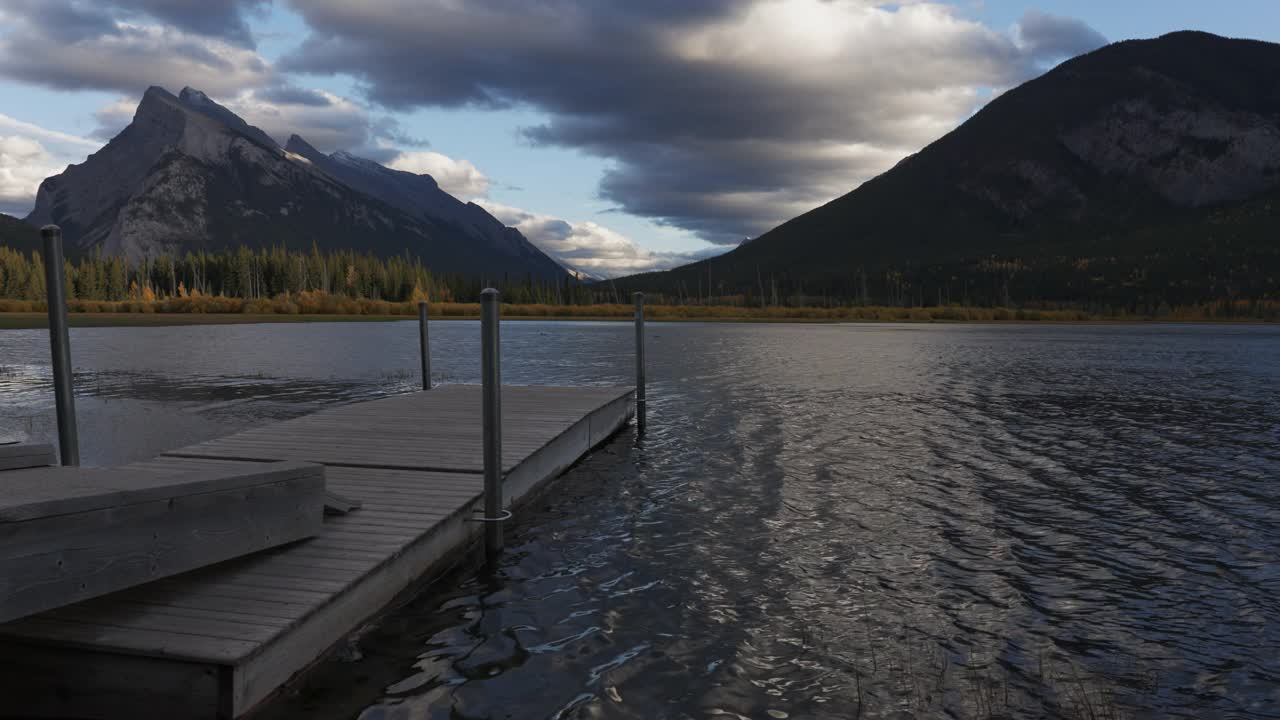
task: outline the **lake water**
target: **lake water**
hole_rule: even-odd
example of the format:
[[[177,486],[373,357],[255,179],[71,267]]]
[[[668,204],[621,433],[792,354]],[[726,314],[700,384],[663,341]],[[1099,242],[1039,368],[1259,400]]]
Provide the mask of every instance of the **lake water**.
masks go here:
[[[494,576],[463,568],[432,584],[330,659],[263,715],[268,718],[493,718],[1280,717],[1280,328],[1235,326],[1038,326],[744,325],[649,324],[650,433],[638,443],[630,428],[574,469],[511,526],[501,569]],[[417,387],[415,323],[267,325],[73,330],[82,456],[88,465],[123,462],[329,405]],[[503,329],[504,380],[511,383],[623,384],[633,375],[630,324],[510,322]],[[0,434],[51,437],[52,401],[45,331],[1,331],[0,336]],[[479,347],[475,322],[433,324],[434,368],[444,382],[477,382]]]

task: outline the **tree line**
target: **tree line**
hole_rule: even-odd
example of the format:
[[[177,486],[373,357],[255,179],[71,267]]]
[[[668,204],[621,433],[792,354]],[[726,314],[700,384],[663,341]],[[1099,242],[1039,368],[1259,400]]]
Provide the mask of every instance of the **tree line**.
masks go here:
[[[931,263],[870,263],[841,268],[836,264],[814,267],[797,264],[780,269],[741,263],[730,257],[707,259],[672,272],[639,276],[616,281],[623,290],[646,290],[654,301],[679,305],[740,305],[748,307],[865,307],[914,308],[946,307],[1078,310],[1093,316],[1165,316],[1180,308],[1199,308],[1233,318],[1244,308],[1253,316],[1270,311],[1280,300],[1280,246],[1266,247],[1223,247],[1214,252],[1180,249],[1156,251],[1141,255],[1043,256],[990,256]]]
[[[800,269],[732,273],[708,260],[684,269],[697,271],[586,283],[567,275],[561,282],[503,276],[491,278],[433,272],[418,258],[405,254],[386,258],[349,251],[291,251],[281,247],[257,249],[242,247],[235,250],[164,255],[131,263],[122,257],[97,254],[63,264],[68,300],[146,305],[168,300],[201,300],[169,306],[213,312],[272,311],[269,300],[291,312],[333,311],[336,302],[362,302],[362,313],[386,310],[367,303],[473,303],[485,286],[499,287],[507,304],[553,306],[628,305],[632,290],[646,291],[649,305],[691,308],[706,316],[715,307],[751,309],[771,318],[773,309],[980,308],[1072,313],[1087,317],[1145,316],[1151,317],[1276,319],[1280,301],[1275,278],[1280,274],[1277,249],[1202,255],[1169,253],[1135,259],[1108,256],[1005,259],[991,257],[959,262],[872,269],[861,265],[843,273],[807,273]],[[27,253],[0,244],[0,300],[39,303],[45,299],[45,265],[38,251]],[[206,302],[218,298],[256,302],[227,305]],[[868,313],[835,313],[832,317],[862,317]],[[777,317],[801,315],[785,311]]]
[[[593,304],[599,292],[567,275],[562,282],[504,276],[493,278],[433,272],[420,259],[407,254],[385,258],[351,251],[291,251],[281,247],[256,249],[243,247],[225,252],[189,252],[183,255],[162,255],[132,263],[122,257],[98,254],[63,263],[68,299],[118,302],[132,300],[142,301],[199,296],[258,299],[317,292],[351,298],[396,302],[423,300],[434,302],[473,301],[484,287],[494,286],[503,291],[503,300],[514,303]],[[45,266],[39,251],[25,253],[0,245],[0,299],[36,301],[45,300]]]

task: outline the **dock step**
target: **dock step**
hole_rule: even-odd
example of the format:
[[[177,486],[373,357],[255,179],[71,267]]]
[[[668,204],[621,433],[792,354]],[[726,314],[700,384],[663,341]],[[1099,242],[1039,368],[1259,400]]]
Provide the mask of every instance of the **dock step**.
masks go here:
[[[0,481],[0,623],[53,609],[317,535],[322,528],[325,487],[323,466],[294,462],[248,464],[235,469],[175,472],[67,467],[41,467],[5,471]]]
[[[0,625],[0,711],[41,718],[185,718],[189,720],[226,720],[248,714],[384,608],[409,587],[455,563],[481,536],[485,524],[472,521],[483,508],[481,387],[450,385],[326,410],[173,451],[129,468],[192,473],[240,468],[267,460],[325,463],[327,492],[360,502],[360,510],[326,517],[317,537],[65,608]],[[565,388],[509,387],[503,388],[504,510],[513,509],[624,426],[634,414],[634,394],[628,387]]]
[[[48,466],[55,464],[56,460],[53,447],[48,444],[10,443],[0,443],[0,471]]]

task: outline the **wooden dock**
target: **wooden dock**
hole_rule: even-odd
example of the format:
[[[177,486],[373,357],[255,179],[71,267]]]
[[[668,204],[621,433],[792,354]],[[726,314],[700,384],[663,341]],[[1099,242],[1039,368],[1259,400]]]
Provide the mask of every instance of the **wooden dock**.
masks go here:
[[[389,604],[405,587],[457,558],[482,534],[482,523],[473,521],[483,507],[481,387],[457,385],[340,407],[177,450],[127,468],[204,471],[250,462],[297,461],[324,464],[328,490],[362,503],[360,510],[327,519],[315,538],[5,624],[0,629],[0,716],[102,718],[237,718],[252,709]],[[509,508],[544,481],[558,475],[625,425],[635,412],[631,388],[504,387],[502,401],[504,500]]]

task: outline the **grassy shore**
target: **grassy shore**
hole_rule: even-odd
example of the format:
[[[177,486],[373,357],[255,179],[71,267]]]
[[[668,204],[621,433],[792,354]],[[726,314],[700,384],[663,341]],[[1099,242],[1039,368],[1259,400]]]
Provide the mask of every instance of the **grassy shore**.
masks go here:
[[[393,315],[285,315],[229,313],[201,314],[174,313],[154,314],[128,313],[73,313],[68,314],[70,325],[74,327],[128,327],[243,324],[254,323],[292,323],[360,321],[403,321],[410,318]],[[30,312],[0,312],[0,329],[21,329],[44,328],[48,325],[46,313]]]
[[[174,313],[152,314],[130,313],[69,313],[69,322],[72,327],[128,327],[281,323],[352,322],[384,322],[416,320],[416,316],[381,314],[300,314],[294,315],[227,313]],[[46,313],[22,312],[0,312],[0,329],[19,329],[46,328],[48,324]],[[632,318],[615,316],[532,316],[504,315],[503,320],[595,321],[624,321]],[[468,320],[479,320],[478,314],[432,317],[431,321]],[[744,321],[730,318],[717,318],[727,322]],[[773,322],[803,322],[798,320],[779,320]],[[764,319],[754,322],[769,322]],[[821,320],[812,322],[832,322]]]
[[[841,315],[815,317],[810,314],[787,315],[778,313],[763,314],[750,312],[728,313],[723,312],[666,314],[654,311],[658,306],[647,309],[647,319],[657,321],[755,323],[997,323],[1104,324],[1170,322],[1261,323],[1269,321],[1255,318],[1233,318],[1119,316],[1047,317],[1039,312],[1033,315],[1016,311],[1007,311],[997,316],[985,308],[970,317],[954,317],[952,311],[938,317],[917,312],[890,312],[868,317]],[[316,313],[312,314],[241,313],[210,313],[70,312],[69,321],[72,327],[130,327],[280,323],[348,322],[381,322],[414,320],[416,316],[401,314]],[[582,321],[604,321],[625,322],[632,320],[631,307],[626,314],[528,314],[519,312],[520,306],[503,306],[503,320]],[[47,328],[47,315],[43,312],[0,312],[0,330]],[[432,315],[432,321],[449,320],[479,320],[478,305],[475,313]]]
[[[417,320],[415,316],[380,314],[299,314],[295,315],[228,313],[172,313],[152,314],[130,313],[74,313],[69,313],[69,324],[74,327],[131,327],[248,324],[261,323],[372,322],[383,322]],[[722,316],[659,318],[647,315],[648,320],[684,322],[813,323],[853,322],[849,320],[781,317],[767,318],[744,316]],[[634,316],[604,315],[530,315],[508,314],[504,305],[503,320],[554,321],[591,321],[630,322]],[[48,324],[46,313],[24,312],[0,312],[0,330],[46,328]],[[431,321],[479,320],[481,316],[477,313],[465,315],[431,316]]]
[[[1280,303],[1238,303],[1168,309],[1157,316],[1125,314],[1096,314],[1076,309],[963,307],[959,306],[916,307],[850,306],[835,307],[787,306],[751,307],[740,305],[647,305],[646,318],[658,321],[782,322],[1127,322],[1280,321]],[[380,321],[414,319],[417,314],[417,302],[393,302],[310,291],[267,298],[244,299],[194,294],[168,298],[109,301],[72,299],[68,304],[73,326],[135,326],[283,322]],[[555,320],[631,320],[635,308],[629,304],[556,305],[550,304],[503,304],[502,312],[504,319]],[[45,322],[43,301],[0,300],[0,328],[41,327]],[[432,320],[479,318],[480,303],[430,302]]]

